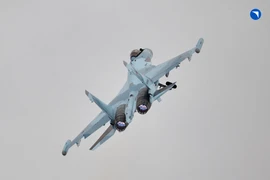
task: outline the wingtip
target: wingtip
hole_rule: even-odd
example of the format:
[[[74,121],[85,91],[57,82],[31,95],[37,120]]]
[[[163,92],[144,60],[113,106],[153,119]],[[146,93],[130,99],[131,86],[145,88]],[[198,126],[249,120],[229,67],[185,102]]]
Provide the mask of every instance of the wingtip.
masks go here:
[[[62,155],[65,156],[67,155],[67,152],[66,151],[62,151]]]
[[[200,38],[197,43],[196,46],[195,51],[196,53],[200,53],[201,51],[202,45],[203,47],[204,39],[202,38]]]
[[[87,90],[86,91],[85,89],[85,93],[88,97],[89,93]]]
[[[123,63],[126,67],[127,66],[127,62],[125,61],[123,61]]]
[[[71,140],[67,140],[63,148],[62,153],[63,156],[66,156],[69,149],[70,148]]]

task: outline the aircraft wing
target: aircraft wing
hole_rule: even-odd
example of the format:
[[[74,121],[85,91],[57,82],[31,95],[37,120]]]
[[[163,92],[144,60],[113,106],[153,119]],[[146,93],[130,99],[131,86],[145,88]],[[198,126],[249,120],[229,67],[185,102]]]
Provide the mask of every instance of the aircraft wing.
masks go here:
[[[159,79],[165,75],[167,76],[172,69],[179,67],[180,63],[186,59],[187,57],[190,61],[194,52],[199,53],[201,49],[204,42],[203,38],[200,38],[198,41],[197,45],[193,48],[171,59],[163,63],[158,65],[153,68],[147,73],[145,75],[149,78],[154,82],[158,81]]]
[[[69,140],[66,142],[62,151],[62,155],[66,155],[70,147],[71,148],[74,144],[78,144],[76,145],[79,146],[82,138],[86,139],[86,138],[92,134],[108,122],[110,122],[114,117],[115,116],[113,106],[118,103],[124,100],[128,97],[129,92],[124,91],[125,89],[125,85],[123,89],[124,92],[121,93],[116,96],[108,105],[103,102],[95,96],[87,91],[85,89],[85,93],[91,102],[95,102],[96,105],[102,110],[96,118],[88,124],[86,128],[73,140]],[[115,132],[115,128],[110,125],[106,131],[103,134],[90,149],[90,150],[94,150],[95,149],[106,141],[111,137],[113,136]]]
[[[71,147],[75,144],[77,144],[77,146],[79,146],[82,138],[86,139],[89,136],[97,130],[108,122],[110,121],[110,119],[108,115],[106,113],[102,112],[94,119],[94,120],[90,122],[84,130],[73,140],[72,141],[70,140],[67,141],[63,149],[62,154],[65,156],[67,153],[70,147]]]

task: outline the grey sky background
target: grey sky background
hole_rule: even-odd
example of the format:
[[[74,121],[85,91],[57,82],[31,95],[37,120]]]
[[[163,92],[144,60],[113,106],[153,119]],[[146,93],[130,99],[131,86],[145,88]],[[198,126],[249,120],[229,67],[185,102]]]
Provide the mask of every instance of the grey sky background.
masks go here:
[[[36,1],[24,0],[1,0],[0,5],[0,80],[1,84],[0,103],[0,180],[31,179],[35,180],[62,179],[68,180],[81,179],[116,179],[135,180],[139,179],[174,180],[270,180],[270,122],[270,94],[269,51],[270,45],[269,28],[270,16],[269,1],[231,0],[223,1],[199,0],[179,1],[173,0],[161,1],[139,0],[135,1],[51,0]],[[118,133],[110,140],[93,152],[88,150],[107,127],[102,128],[86,140],[82,140],[80,148],[73,146],[65,158],[60,154],[67,139],[72,139],[100,112],[99,108],[90,102],[84,93],[85,88],[107,103],[117,94],[127,78],[127,71],[122,62],[124,60],[128,61],[130,51],[135,48],[146,47],[153,49],[153,64],[159,64],[193,47],[201,36],[206,40],[200,54],[195,54],[191,62],[183,62],[180,68],[171,73],[168,80],[178,82],[178,89],[165,94],[161,103],[155,103],[150,111],[144,116],[136,114],[134,120],[124,133]],[[263,14],[259,21],[250,20],[249,11],[254,8],[260,8]]]

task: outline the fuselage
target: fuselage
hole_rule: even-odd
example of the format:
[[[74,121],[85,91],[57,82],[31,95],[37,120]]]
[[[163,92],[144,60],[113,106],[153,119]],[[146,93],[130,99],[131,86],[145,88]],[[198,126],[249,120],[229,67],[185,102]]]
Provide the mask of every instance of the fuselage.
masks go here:
[[[121,90],[117,96],[110,104],[115,106],[116,112],[115,119],[110,123],[116,127],[116,129],[121,132],[125,130],[132,120],[135,112],[137,112],[140,114],[146,114],[151,107],[151,104],[149,98],[148,87],[142,83],[140,79],[130,72],[128,72],[127,80],[124,86]],[[137,56],[135,56],[133,52],[137,50],[132,51],[130,58],[130,65],[137,71],[144,74],[154,67],[151,62],[153,55],[152,51],[149,49],[141,49],[137,51]],[[119,102],[115,105],[114,102]]]

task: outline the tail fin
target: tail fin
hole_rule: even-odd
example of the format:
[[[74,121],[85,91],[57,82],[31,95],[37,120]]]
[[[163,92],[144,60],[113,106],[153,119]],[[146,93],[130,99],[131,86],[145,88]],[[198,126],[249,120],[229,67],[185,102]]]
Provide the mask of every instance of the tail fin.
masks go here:
[[[113,136],[116,130],[111,124],[101,136],[94,144],[90,149],[90,150],[94,150],[106,141],[111,137]]]
[[[133,68],[133,66],[124,61],[123,62],[124,64],[130,73],[134,74],[138,79],[150,89],[149,93],[152,94],[156,91],[156,88],[154,82],[149,78],[143,74],[140,73]]]
[[[106,104],[96,97],[90,93],[86,90],[85,89],[85,94],[87,95],[91,102],[95,102],[100,108],[101,109],[113,120],[115,117],[115,113],[111,106],[106,105]]]

